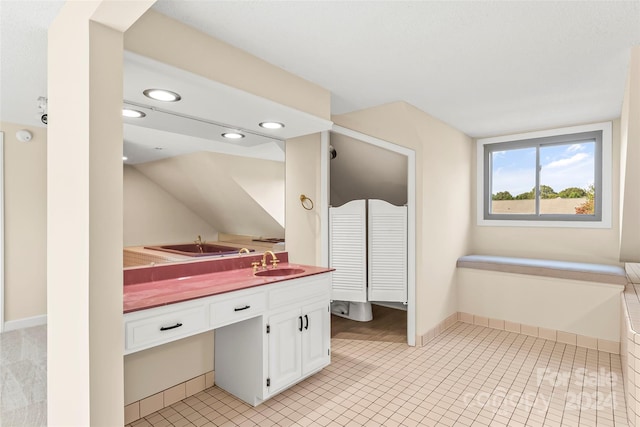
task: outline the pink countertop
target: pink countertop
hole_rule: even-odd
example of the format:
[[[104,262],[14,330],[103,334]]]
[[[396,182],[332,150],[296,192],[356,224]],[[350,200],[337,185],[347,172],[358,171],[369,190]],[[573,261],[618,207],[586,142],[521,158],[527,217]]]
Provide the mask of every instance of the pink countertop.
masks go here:
[[[184,260],[179,262],[173,262],[161,264],[131,267],[124,269],[123,276],[123,282],[125,287],[132,284],[161,281],[169,279],[184,277],[201,275],[223,271],[234,270],[251,267],[252,262],[261,262],[263,255],[262,253],[251,253],[253,254],[238,256],[224,256],[226,257],[214,256],[205,258]],[[288,263],[288,252],[284,251],[275,253],[281,263]]]
[[[283,260],[276,269],[293,268],[300,268],[305,269],[303,273],[287,276],[258,277],[253,275],[253,268],[239,268],[181,277],[165,278],[161,280],[153,280],[137,283],[127,283],[125,279],[123,308],[125,313],[141,310],[218,294],[264,285],[328,272],[334,270],[329,268],[292,264]],[[280,253],[277,258],[281,258]]]

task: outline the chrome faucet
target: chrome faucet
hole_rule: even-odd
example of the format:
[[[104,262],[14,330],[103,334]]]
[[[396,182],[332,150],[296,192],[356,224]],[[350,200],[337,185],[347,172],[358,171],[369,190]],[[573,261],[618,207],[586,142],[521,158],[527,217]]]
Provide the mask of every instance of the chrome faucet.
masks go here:
[[[266,262],[267,256],[267,254],[270,254],[272,258],[271,262],[272,264],[272,268],[276,268],[279,261],[276,256],[272,251],[265,251],[263,255],[262,262],[262,268],[265,269],[267,268]]]

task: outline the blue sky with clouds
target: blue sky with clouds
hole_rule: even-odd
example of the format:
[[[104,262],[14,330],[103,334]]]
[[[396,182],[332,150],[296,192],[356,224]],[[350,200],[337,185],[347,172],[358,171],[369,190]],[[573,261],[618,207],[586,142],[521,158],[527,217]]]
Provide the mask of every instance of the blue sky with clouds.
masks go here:
[[[540,150],[541,168],[540,183],[551,187],[557,192],[569,187],[585,188],[594,183],[595,163],[594,157],[595,143],[591,142],[544,146]],[[535,173],[536,151],[535,147],[495,152],[492,159],[492,194],[503,191],[508,191],[514,196],[531,190],[535,185]]]

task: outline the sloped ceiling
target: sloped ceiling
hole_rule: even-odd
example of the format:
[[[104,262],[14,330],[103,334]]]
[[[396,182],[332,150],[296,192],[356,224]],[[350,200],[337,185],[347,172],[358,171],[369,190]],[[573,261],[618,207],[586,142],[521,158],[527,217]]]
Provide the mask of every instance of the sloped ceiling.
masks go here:
[[[219,232],[266,237],[284,238],[284,198],[285,170],[283,162],[242,157],[210,152],[199,152],[136,165],[135,168],[192,210]]]
[[[341,134],[330,132],[330,143],[336,151],[336,157],[330,161],[330,204],[335,207],[340,206],[352,200],[363,199],[380,199],[396,205],[403,205],[407,203],[407,157]]]

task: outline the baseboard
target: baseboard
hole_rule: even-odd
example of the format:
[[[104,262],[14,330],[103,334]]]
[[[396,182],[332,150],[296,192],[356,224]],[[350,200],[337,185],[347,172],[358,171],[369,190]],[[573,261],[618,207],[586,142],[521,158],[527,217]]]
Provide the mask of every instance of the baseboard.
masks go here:
[[[213,386],[215,382],[215,371],[210,371],[199,376],[178,384],[168,389],[164,390],[140,400],[132,402],[124,406],[125,420],[125,424],[129,424],[146,416],[152,413],[160,410],[188,397],[198,393]]]
[[[40,315],[31,317],[14,320],[9,321],[5,321],[3,330],[6,332],[9,331],[38,326],[47,324],[47,315]]]
[[[586,336],[564,331],[549,329],[542,327],[517,323],[499,319],[495,319],[458,311],[458,321],[465,323],[501,330],[518,333],[524,335],[546,339],[585,348],[602,351],[613,354],[620,354],[620,342],[593,337]]]

